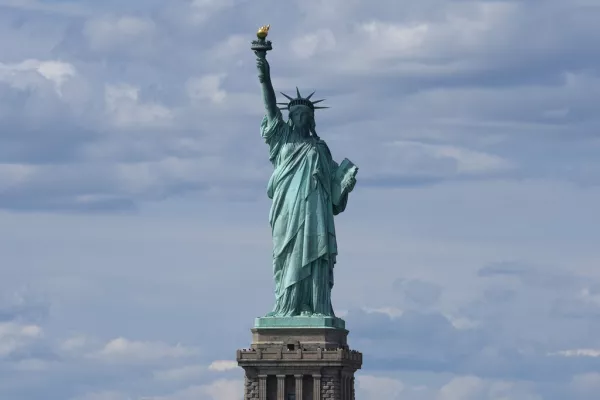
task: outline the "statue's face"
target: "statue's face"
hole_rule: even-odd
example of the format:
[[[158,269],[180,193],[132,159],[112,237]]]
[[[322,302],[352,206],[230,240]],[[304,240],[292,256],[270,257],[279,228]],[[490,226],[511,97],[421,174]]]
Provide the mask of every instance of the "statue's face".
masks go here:
[[[308,128],[312,125],[314,125],[314,115],[313,111],[309,108],[305,106],[294,106],[290,111],[290,118],[295,126],[301,129],[304,128]]]

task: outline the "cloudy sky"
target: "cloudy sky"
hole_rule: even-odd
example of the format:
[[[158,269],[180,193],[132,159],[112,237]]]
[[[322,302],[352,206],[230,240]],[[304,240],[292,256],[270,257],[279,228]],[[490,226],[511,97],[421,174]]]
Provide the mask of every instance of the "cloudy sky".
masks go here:
[[[352,347],[364,352],[365,362],[357,380],[357,398],[365,400],[595,400],[600,387],[600,251],[594,245],[600,243],[600,59],[595,42],[600,41],[600,1],[594,0],[471,1],[467,0],[126,0],[0,0],[0,398],[6,400],[241,400],[242,371],[234,366],[235,349],[249,346],[252,320],[272,307],[271,243],[265,187],[272,167],[258,130],[263,111],[254,58],[249,46],[257,27],[270,22],[274,49],[269,54],[275,90],[316,92],[333,108],[319,112],[316,127],[338,160],[348,157],[360,166],[358,183],[345,213],[337,217],[339,249],[333,307],[346,318]]]

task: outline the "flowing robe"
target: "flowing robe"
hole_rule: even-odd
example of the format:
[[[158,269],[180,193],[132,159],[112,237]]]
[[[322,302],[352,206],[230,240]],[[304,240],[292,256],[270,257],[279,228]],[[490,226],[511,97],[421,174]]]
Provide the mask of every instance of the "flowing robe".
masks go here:
[[[279,111],[277,117],[269,122],[266,115],[261,124],[261,133],[270,150],[270,160],[275,168],[268,184],[267,195],[273,200],[270,212],[270,220],[273,242],[273,265],[275,285],[276,304],[269,316],[321,315],[334,316],[331,300],[331,289],[333,285],[333,268],[336,261],[337,249],[334,221],[334,215],[344,211],[347,201],[347,194],[336,205],[331,201],[332,178],[338,165],[333,159],[325,142],[312,136],[300,136],[283,118]]]

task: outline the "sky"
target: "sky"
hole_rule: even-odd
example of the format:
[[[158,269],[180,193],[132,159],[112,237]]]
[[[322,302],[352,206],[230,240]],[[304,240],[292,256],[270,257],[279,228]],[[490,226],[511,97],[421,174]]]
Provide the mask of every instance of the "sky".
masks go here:
[[[356,376],[357,400],[594,400],[600,390],[600,223],[600,54],[599,0],[472,1],[468,0],[142,0],[116,1],[0,0],[0,399],[7,400],[242,400],[243,371],[235,365],[235,349],[249,347],[254,318],[270,311],[274,300],[266,186],[272,167],[258,129],[264,112],[251,43],[259,26],[269,24],[273,50],[268,54],[275,91],[311,93],[332,108],[317,112],[317,130],[338,161],[349,157],[360,169],[346,212],[336,217],[339,252],[333,297],[335,311],[348,322],[350,346],[364,353],[363,369]]]

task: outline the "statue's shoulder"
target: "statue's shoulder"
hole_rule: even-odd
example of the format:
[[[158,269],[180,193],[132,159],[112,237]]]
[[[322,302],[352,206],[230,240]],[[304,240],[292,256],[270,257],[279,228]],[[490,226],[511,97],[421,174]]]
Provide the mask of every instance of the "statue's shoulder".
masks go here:
[[[274,118],[270,119],[265,115],[263,118],[261,125],[261,130],[262,136],[266,138],[276,136],[281,136],[287,134],[290,129],[288,122],[284,120],[279,112]]]
[[[318,137],[315,142],[318,147],[323,149],[329,157],[333,157],[332,156],[331,152],[327,144],[323,139],[319,138]]]
[[[316,140],[316,143],[319,145],[321,145],[327,148],[328,149],[329,149],[327,144],[325,140],[321,139],[319,136]]]

